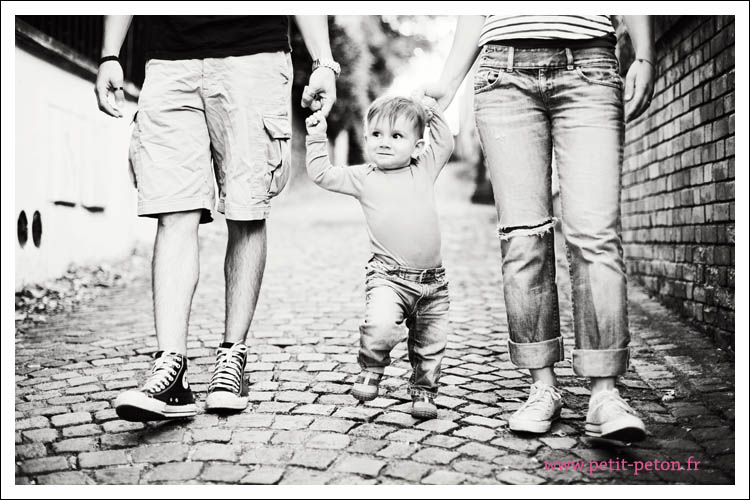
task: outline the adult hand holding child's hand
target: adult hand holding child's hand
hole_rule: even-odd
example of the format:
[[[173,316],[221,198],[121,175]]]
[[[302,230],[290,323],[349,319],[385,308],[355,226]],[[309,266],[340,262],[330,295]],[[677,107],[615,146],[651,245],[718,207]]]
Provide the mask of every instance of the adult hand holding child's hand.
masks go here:
[[[325,134],[327,130],[327,124],[324,113],[320,110],[312,114],[306,118],[305,123],[308,135],[317,134]]]

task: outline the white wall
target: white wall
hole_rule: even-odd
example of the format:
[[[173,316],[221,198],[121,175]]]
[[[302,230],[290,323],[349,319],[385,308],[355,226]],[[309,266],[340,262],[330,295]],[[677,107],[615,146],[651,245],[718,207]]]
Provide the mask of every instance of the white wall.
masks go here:
[[[15,55],[15,129],[16,134],[15,167],[15,221],[23,209],[29,221],[29,237],[23,249],[15,237],[15,286],[17,291],[25,285],[62,275],[71,264],[87,265],[120,259],[128,255],[139,241],[148,241],[153,237],[154,221],[136,217],[136,192],[129,177],[127,156],[130,134],[130,123],[136,107],[134,102],[127,102],[124,118],[114,119],[98,111],[92,82],[64,70],[16,46]],[[39,249],[35,245],[30,234],[34,211],[40,211],[42,222],[42,234]],[[98,213],[87,210],[84,206],[104,207],[104,211]],[[76,204],[72,207],[56,205],[56,201]]]

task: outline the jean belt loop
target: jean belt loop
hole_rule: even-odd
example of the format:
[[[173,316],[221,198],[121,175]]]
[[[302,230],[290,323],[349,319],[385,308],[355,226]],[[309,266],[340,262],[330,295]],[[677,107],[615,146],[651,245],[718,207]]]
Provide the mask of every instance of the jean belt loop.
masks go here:
[[[574,61],[572,49],[568,48],[565,49],[566,54],[567,64],[567,70],[573,70],[574,68]]]
[[[514,68],[514,53],[515,49],[513,46],[509,46],[508,49],[508,57],[506,71],[508,72],[512,72]]]

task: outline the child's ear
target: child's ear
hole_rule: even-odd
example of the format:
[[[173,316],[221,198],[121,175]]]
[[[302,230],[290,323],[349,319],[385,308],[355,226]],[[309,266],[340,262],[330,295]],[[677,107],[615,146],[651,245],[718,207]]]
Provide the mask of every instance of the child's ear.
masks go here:
[[[424,139],[419,139],[415,144],[414,149],[411,155],[413,159],[417,157],[423,153],[426,147],[426,143],[425,143]]]

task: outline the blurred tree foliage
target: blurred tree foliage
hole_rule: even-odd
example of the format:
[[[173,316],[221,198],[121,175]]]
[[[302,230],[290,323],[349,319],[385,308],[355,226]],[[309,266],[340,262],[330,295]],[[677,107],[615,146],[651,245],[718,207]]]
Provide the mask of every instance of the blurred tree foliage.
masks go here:
[[[420,22],[420,18],[430,16],[329,16],[329,36],[334,59],[340,63],[342,71],[337,83],[337,101],[328,118],[328,135],[331,140],[345,129],[349,134],[349,163],[357,163],[363,161],[362,139],[363,135],[363,119],[370,102],[382,94],[390,84],[399,68],[411,58],[417,48],[427,49],[431,43],[417,31],[402,28]],[[309,79],[311,59],[299,32],[294,24],[291,39],[294,70],[294,83],[292,91],[293,106],[297,106],[301,99],[302,91]],[[305,111],[294,118],[302,121],[309,112]]]

